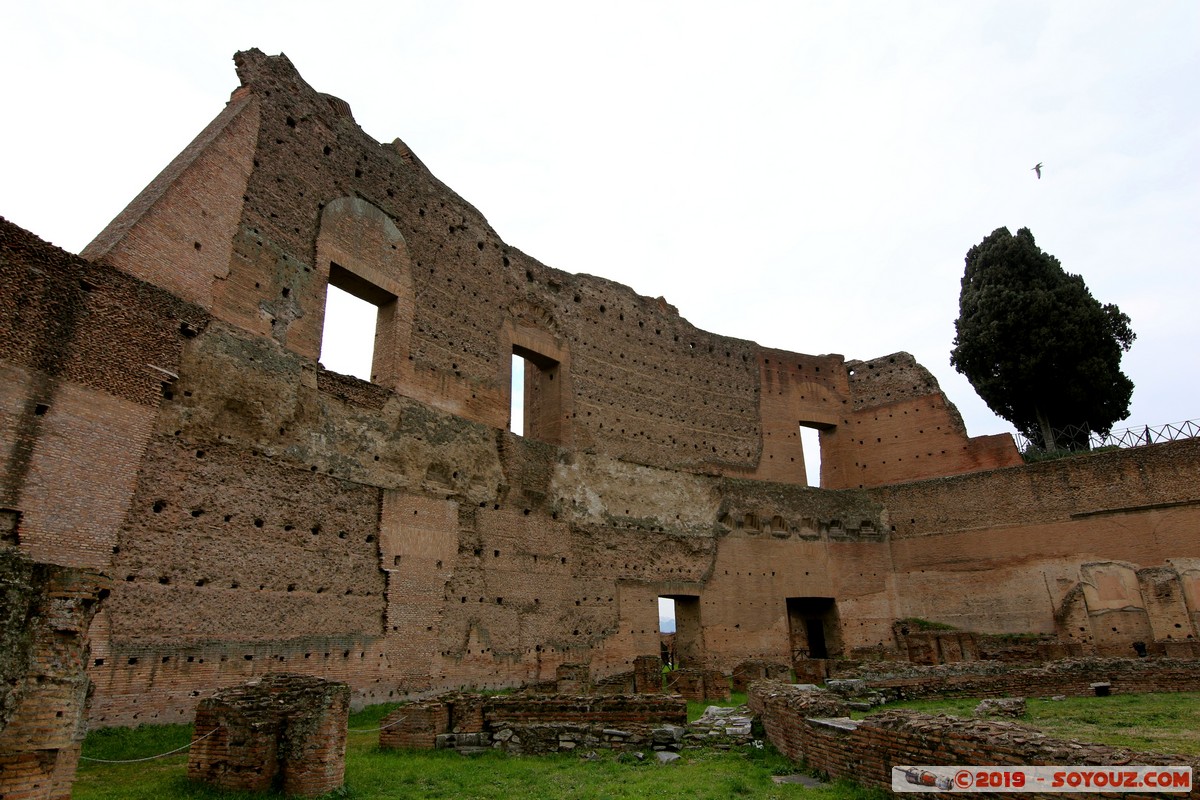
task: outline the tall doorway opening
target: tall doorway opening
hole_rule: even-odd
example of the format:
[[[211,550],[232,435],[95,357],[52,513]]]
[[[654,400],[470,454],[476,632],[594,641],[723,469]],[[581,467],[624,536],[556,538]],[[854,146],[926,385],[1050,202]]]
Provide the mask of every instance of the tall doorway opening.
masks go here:
[[[835,599],[826,597],[795,597],[786,599],[792,662],[807,659],[826,659],[841,652],[841,639]]]
[[[704,651],[700,611],[700,597],[695,595],[665,595],[659,599],[672,601],[674,606],[674,627],[675,625],[673,664],[674,668],[702,668]]]

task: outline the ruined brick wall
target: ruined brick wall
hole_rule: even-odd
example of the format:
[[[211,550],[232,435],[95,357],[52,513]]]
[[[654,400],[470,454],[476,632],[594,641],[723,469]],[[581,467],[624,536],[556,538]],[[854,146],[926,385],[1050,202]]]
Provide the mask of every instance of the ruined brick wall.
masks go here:
[[[843,477],[839,486],[872,487],[1023,464],[1010,435],[968,438],[958,409],[943,394],[934,376],[908,353],[902,352],[871,360],[847,362],[850,403],[837,434],[836,468]]]
[[[964,663],[929,667],[890,665],[875,668],[867,666],[847,672],[866,681],[866,686],[891,700],[939,697],[1094,696],[1094,683],[1109,683],[1112,693],[1191,692],[1200,691],[1200,662],[1193,659],[1135,659],[1079,658],[1055,661],[1038,667],[1022,667],[991,662]]]
[[[0,506],[21,513],[21,547],[38,561],[100,568],[108,563],[154,421],[155,409],[178,366],[183,342],[206,324],[207,316],[163,291],[73,257],[0,218],[0,390]]]
[[[35,563],[11,546],[0,545],[0,750],[0,797],[54,800],[69,798],[86,726],[88,628],[100,600],[108,593],[109,580],[98,573]]]
[[[201,702],[197,708],[187,770],[189,779],[226,790],[260,792],[278,789],[288,796],[316,797],[343,786],[350,691],[345,685],[296,674],[272,674],[238,687],[227,689]]]
[[[1200,639],[1196,624],[1198,571],[1196,537],[1200,527],[1200,488],[1193,477],[1200,472],[1200,441],[1192,440],[1089,455],[1009,469],[876,488],[870,492],[888,511],[897,590],[904,600],[899,617],[920,617],[980,632],[1056,633],[1083,646],[1082,652],[1133,656],[1132,641],[1149,643]],[[1170,567],[1156,579],[1146,570]],[[1138,574],[1151,583],[1144,592]]]
[[[553,752],[574,748],[577,743],[619,749],[628,746],[651,745],[653,729],[663,726],[680,726],[687,724],[687,703],[682,697],[669,695],[575,696],[560,694],[552,696],[515,695],[487,697],[457,693],[452,693],[429,700],[400,706],[381,721],[380,748],[499,747],[511,752],[528,754]]]
[[[287,60],[252,51],[236,57],[242,82],[224,113],[85,251],[93,263],[65,254],[7,223],[0,224],[0,452],[4,467],[0,512],[20,521],[20,547],[39,557],[103,567],[117,577],[112,603],[95,621],[95,723],[186,722],[197,702],[217,689],[281,669],[347,682],[359,704],[463,685],[496,688],[552,680],[560,663],[586,663],[593,681],[630,672],[638,656],[658,651],[658,596],[688,604],[691,633],[676,636],[690,668],[728,670],[749,658],[788,662],[808,645],[789,601],[831,603],[824,627],[831,656],[889,644],[894,619],[941,614],[980,630],[1052,632],[1084,562],[1113,558],[1150,568],[1187,555],[1195,459],[1149,455],[1115,471],[1089,460],[862,490],[862,464],[888,481],[998,466],[1008,457],[975,458],[949,404],[921,368],[897,353],[895,366],[789,353],[696,330],[663,299],[644,298],[610,281],[552,270],[502,242],[477,211],[435,179],[400,141],[383,146],[360,131],[345,105],[306,86]],[[372,383],[330,373],[318,364],[325,293],[331,282],[380,306]],[[534,363],[530,436],[508,433],[510,360],[515,352]],[[827,488],[807,488],[797,430],[800,423],[820,427]],[[1152,632],[1196,619],[1197,602],[1158,601],[1146,614]],[[1183,569],[1179,597],[1200,592]],[[1046,552],[1041,573],[1021,559]],[[1151,597],[1167,584],[1145,573]]]
[[[765,680],[750,686],[749,706],[760,716],[769,739],[785,755],[833,778],[847,778],[864,785],[889,789],[892,766],[932,765],[993,766],[1050,765],[1143,765],[1188,766],[1197,769],[1198,759],[1055,739],[1021,723],[968,719],[906,711],[885,711],[860,720],[832,724],[824,719],[845,716],[846,707],[820,691],[808,692]],[[1194,788],[1189,796],[1200,796],[1200,788]]]
[[[697,330],[662,298],[645,298],[614,282],[548,268],[500,240],[479,212],[439,182],[401,141],[381,146],[357,127],[346,104],[312,90],[286,58],[249,51],[236,56],[241,85],[222,114],[85,251],[84,255],[170,288],[225,320],[314,360],[319,355],[326,286],[331,282],[381,306],[375,380],[417,399],[494,427],[507,427],[511,353],[555,363],[560,384],[535,412],[545,439],[639,463],[805,483],[797,425],[814,423],[825,429],[829,459],[825,486],[867,485],[1009,462],[958,456],[967,439],[961,425],[948,426],[938,440],[944,450],[954,436],[955,457],[932,459],[944,472],[893,465],[866,478],[850,467],[847,432],[862,424],[848,415],[851,388],[841,357],[792,354]],[[916,395],[947,403],[930,377]],[[526,378],[535,398],[544,394],[535,379]],[[167,263],[180,274],[162,274]]]

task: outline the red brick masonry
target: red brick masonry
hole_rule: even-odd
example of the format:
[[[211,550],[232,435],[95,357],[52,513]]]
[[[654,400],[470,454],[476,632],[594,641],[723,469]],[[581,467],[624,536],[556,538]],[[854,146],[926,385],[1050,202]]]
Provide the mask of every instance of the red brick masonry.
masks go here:
[[[273,674],[240,687],[225,690],[199,703],[188,765],[188,778],[230,790],[265,791],[277,786],[288,796],[315,797],[338,788],[343,785],[350,691],[347,685],[294,674]]]
[[[848,709],[840,699],[820,689],[806,689],[773,681],[759,681],[750,686],[749,705],[761,718],[769,740],[785,755],[833,778],[847,778],[868,786],[890,788],[892,766],[926,765],[1003,766],[1040,765],[1189,765],[1200,774],[1200,758],[1130,751],[1126,749],[1055,739],[1021,723],[966,719],[901,710],[881,712],[858,722],[848,719]],[[1196,783],[1189,797],[1200,797]]]

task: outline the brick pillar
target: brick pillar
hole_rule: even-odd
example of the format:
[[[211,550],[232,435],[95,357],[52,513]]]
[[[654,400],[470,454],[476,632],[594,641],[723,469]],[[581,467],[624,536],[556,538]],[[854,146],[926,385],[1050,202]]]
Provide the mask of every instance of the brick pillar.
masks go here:
[[[87,631],[99,603],[109,592],[109,579],[97,573],[53,565],[35,563],[15,548],[0,545],[0,644],[0,798],[20,798],[24,800],[69,800],[84,732],[85,709],[89,686],[85,671],[88,654]]]
[[[634,692],[639,693],[658,693],[662,691],[662,661],[660,656],[647,655],[636,657],[634,661]]]
[[[704,699],[709,700],[727,701],[731,699],[730,683],[729,679],[721,670],[704,670]]]
[[[302,675],[276,674],[219,692],[198,705],[188,766],[189,779],[232,790],[267,791],[278,783],[286,794],[312,798],[338,788],[343,784],[350,691],[347,685]]]

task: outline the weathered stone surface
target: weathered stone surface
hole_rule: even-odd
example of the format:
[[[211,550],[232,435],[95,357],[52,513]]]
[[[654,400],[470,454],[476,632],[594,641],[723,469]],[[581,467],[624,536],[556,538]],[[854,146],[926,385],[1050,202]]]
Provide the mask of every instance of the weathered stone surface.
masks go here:
[[[1026,698],[997,698],[995,699],[986,699],[980,702],[973,712],[974,717],[999,717],[1019,719],[1026,715]]]
[[[94,572],[34,562],[16,548],[0,542],[0,797],[33,800],[57,800],[70,797],[81,743],[86,732],[85,710],[90,685],[84,669],[89,657],[88,628],[101,600],[108,595],[110,583],[107,577]]]

